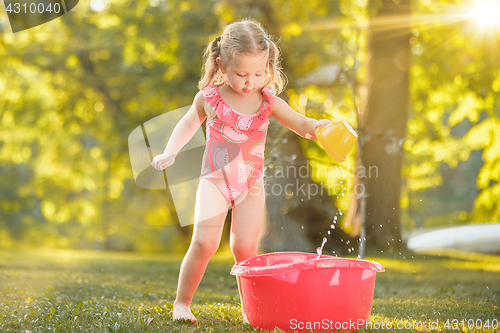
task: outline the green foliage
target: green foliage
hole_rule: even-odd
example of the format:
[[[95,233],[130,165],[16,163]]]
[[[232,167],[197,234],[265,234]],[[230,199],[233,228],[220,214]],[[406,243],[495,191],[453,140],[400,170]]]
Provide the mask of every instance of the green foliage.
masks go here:
[[[443,2],[439,3],[422,1],[414,4],[414,27],[411,42],[413,56],[412,61],[410,90],[411,104],[411,117],[408,123],[408,137],[404,146],[406,153],[406,165],[403,169],[403,175],[408,177],[401,203],[407,211],[404,221],[407,227],[445,225],[470,222],[492,222],[500,220],[500,212],[497,207],[499,188],[498,180],[500,161],[500,137],[497,130],[500,112],[500,102],[498,98],[500,69],[499,65],[498,41],[500,34],[497,26],[489,27],[482,26],[476,21],[465,15],[473,10],[472,3]],[[476,182],[465,181],[477,177]],[[436,205],[441,205],[441,209],[432,208]]]
[[[8,246],[11,241],[60,247],[83,247],[154,251],[185,247],[184,241],[175,227],[177,222],[167,195],[138,189],[132,178],[126,138],[132,129],[155,116],[191,103],[202,62],[200,55],[209,34],[217,25],[216,17],[207,18],[206,13],[212,5],[202,2],[191,9],[189,4],[141,2],[133,6],[125,1],[113,3],[106,11],[94,12],[83,3],[65,20],[57,20],[19,34],[3,33],[0,42],[2,61],[0,86],[4,93],[0,97],[2,130],[0,136],[0,157],[2,190],[0,223],[2,246]]]

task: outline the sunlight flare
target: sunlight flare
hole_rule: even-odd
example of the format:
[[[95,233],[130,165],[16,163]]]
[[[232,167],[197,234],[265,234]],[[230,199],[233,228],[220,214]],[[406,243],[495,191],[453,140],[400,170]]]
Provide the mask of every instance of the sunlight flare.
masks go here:
[[[475,8],[472,12],[472,16],[477,20],[480,25],[484,26],[499,25],[500,23],[500,5],[494,0],[490,0],[488,1],[478,2]]]

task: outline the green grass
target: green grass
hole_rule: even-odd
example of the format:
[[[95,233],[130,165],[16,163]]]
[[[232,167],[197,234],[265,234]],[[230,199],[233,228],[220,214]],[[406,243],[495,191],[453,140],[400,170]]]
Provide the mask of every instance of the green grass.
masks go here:
[[[174,299],[181,256],[176,256],[77,251],[0,251],[0,332],[7,332],[191,332],[250,332],[255,330],[251,326],[242,322],[236,280],[229,273],[233,263],[232,258],[225,252],[217,254],[211,261],[193,302],[193,310],[200,321],[196,324],[172,321],[170,310]],[[401,330],[397,332],[414,331],[434,331],[437,320],[439,331],[457,332],[461,331],[496,332],[500,329],[469,329],[468,320],[462,324],[461,320],[474,319],[474,328],[480,319],[484,325],[489,318],[490,327],[493,319],[500,321],[500,257],[453,252],[444,256],[418,255],[407,255],[405,259],[382,257],[369,257],[385,266],[386,272],[377,274],[371,319],[373,329],[363,329],[359,332],[380,332],[386,330],[374,328],[401,325],[414,325],[415,329]],[[453,319],[459,319],[458,330],[453,330]],[[449,319],[450,330],[444,327]]]

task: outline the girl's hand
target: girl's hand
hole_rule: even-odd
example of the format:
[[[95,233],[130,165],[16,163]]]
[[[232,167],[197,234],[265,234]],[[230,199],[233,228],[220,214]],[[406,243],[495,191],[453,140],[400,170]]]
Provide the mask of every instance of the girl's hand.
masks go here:
[[[161,154],[154,157],[151,164],[154,169],[159,170],[163,170],[168,167],[172,165],[175,161],[175,155],[172,155],[168,156],[165,154]]]
[[[322,119],[318,121],[317,122],[315,126],[314,133],[319,128],[323,128],[327,126],[332,123],[332,121],[328,119]],[[316,135],[314,135],[314,138],[311,139],[316,140]]]

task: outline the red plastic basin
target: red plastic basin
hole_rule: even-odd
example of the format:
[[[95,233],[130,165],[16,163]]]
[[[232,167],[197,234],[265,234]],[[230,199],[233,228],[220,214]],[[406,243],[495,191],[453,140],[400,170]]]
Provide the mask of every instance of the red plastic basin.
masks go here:
[[[272,330],[276,327],[288,332],[299,331],[355,331],[366,325],[371,311],[376,272],[384,272],[384,268],[380,263],[354,259],[340,258],[322,255],[318,258],[316,254],[296,252],[280,252],[260,255],[235,264],[230,272],[239,279],[243,305],[249,323],[255,328]]]

